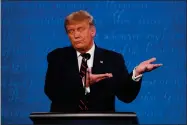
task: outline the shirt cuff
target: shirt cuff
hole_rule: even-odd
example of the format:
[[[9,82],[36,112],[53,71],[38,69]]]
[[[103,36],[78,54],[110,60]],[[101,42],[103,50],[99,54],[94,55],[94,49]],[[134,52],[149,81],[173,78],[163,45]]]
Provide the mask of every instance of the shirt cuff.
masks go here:
[[[141,74],[137,76],[135,76],[136,70],[135,72],[136,66],[133,71],[132,79],[137,82],[141,80],[139,79],[141,79],[143,75]]]
[[[85,94],[90,93],[90,87],[86,87],[85,90]]]

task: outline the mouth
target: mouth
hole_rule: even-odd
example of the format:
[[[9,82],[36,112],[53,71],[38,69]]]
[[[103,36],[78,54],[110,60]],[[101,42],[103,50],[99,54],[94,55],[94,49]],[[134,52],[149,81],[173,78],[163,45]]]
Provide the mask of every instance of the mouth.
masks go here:
[[[82,40],[78,40],[80,41],[75,41],[76,44],[78,44],[82,43]]]

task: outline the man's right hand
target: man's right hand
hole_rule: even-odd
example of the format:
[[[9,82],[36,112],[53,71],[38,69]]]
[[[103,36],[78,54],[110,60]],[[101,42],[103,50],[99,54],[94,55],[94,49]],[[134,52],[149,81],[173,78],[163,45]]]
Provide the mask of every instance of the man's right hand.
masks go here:
[[[94,84],[95,83],[96,83],[104,79],[113,77],[112,73],[98,74],[92,74],[92,73],[91,69],[88,69],[87,72],[87,78],[86,83],[86,87],[88,87]]]

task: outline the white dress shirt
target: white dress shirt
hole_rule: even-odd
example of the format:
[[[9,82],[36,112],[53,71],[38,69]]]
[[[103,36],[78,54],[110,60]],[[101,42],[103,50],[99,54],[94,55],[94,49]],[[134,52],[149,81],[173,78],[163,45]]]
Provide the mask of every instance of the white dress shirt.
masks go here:
[[[88,67],[89,68],[91,69],[93,66],[94,54],[95,48],[95,44],[93,44],[92,48],[88,51],[85,53],[89,53],[91,56],[89,60],[87,61]],[[80,52],[76,51],[77,53],[78,62],[79,72],[80,70],[80,69],[82,61],[82,57]],[[142,74],[139,75],[135,77],[135,70],[136,66],[133,71],[132,79],[135,81],[137,81],[137,82],[141,79],[142,75]],[[90,87],[86,87],[85,91],[85,95],[87,93],[90,93]],[[85,80],[81,80],[83,81],[83,88],[85,86],[84,81]]]

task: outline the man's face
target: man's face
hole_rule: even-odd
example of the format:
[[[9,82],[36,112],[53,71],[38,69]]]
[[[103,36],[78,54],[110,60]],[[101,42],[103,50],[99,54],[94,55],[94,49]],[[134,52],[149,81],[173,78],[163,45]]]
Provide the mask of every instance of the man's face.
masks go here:
[[[95,32],[95,28],[94,26],[90,26],[88,22],[86,21],[81,21],[83,22],[79,22],[74,24],[68,25],[66,26],[69,39],[70,39],[72,45],[76,50],[80,51],[85,52],[89,50],[93,44],[93,39],[95,35],[96,31]]]

